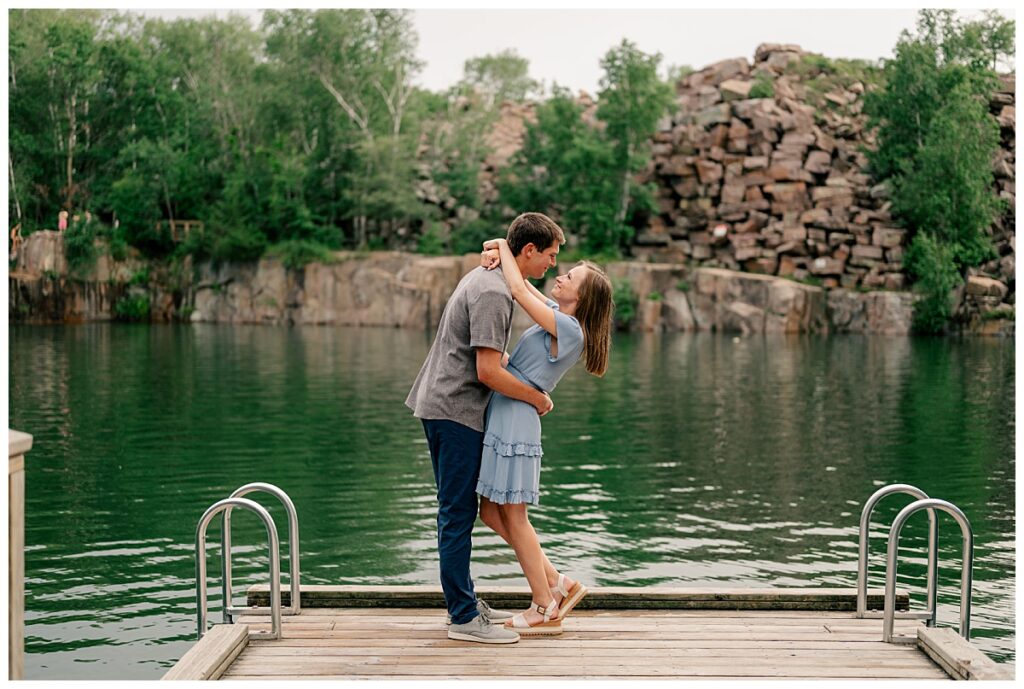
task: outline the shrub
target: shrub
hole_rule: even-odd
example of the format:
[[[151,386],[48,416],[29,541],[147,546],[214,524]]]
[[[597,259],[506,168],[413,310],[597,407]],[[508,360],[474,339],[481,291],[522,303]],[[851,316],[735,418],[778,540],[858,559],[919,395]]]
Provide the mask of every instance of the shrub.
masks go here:
[[[615,315],[616,327],[621,330],[625,330],[629,328],[636,316],[638,301],[637,295],[633,292],[630,282],[626,279],[617,280],[613,279],[613,300],[615,307]]]
[[[127,296],[119,301],[115,304],[114,310],[116,318],[123,321],[139,321],[149,319],[151,307],[149,298],[144,295]]]
[[[291,239],[283,241],[274,245],[266,252],[268,256],[277,256],[286,268],[293,270],[297,270],[312,262],[330,263],[332,259],[332,253],[328,248],[317,242],[306,240]]]
[[[653,291],[646,296],[649,301],[659,301],[663,300],[663,295],[657,291]]]
[[[481,252],[483,241],[506,235],[506,228],[502,227],[500,222],[481,218],[453,228],[450,240],[452,253],[457,254],[474,253]]]
[[[123,234],[111,236],[109,240],[109,246],[111,257],[116,261],[123,261],[127,258],[128,248],[128,244]]]
[[[916,290],[925,296],[915,304],[912,327],[915,331],[924,334],[937,334],[943,332],[952,312],[952,298],[950,293],[962,280],[955,263],[953,249],[949,246],[941,243],[927,233],[919,233],[912,239],[905,256],[905,264],[909,272],[917,278]]]
[[[150,275],[148,267],[144,267],[133,274],[129,281],[129,285],[144,285],[148,283],[150,279]]]
[[[758,98],[774,98],[774,85],[771,79],[763,75],[759,75],[755,80],[753,85],[749,93],[749,98],[753,99]]]
[[[227,229],[211,243],[209,251],[211,257],[217,261],[254,261],[259,259],[267,248],[267,239],[258,228],[243,226],[236,226]]]
[[[439,223],[432,222],[427,225],[426,229],[421,235],[417,244],[417,253],[429,255],[441,255],[445,253],[445,243],[441,235]]]
[[[63,235],[65,256],[70,269],[75,272],[86,269],[92,265],[96,258],[96,251],[94,243],[96,235],[94,226],[90,223],[80,223],[71,223]]]
[[[992,320],[1015,320],[1015,309],[1008,307],[1000,307],[984,313],[982,315],[982,319],[987,321]]]

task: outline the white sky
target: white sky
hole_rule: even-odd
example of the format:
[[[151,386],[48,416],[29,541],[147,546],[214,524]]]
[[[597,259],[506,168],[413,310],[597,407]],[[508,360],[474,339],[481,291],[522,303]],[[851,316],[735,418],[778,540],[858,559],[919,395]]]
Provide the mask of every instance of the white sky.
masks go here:
[[[555,9],[414,9],[414,22],[419,39],[418,56],[426,63],[416,82],[431,90],[443,90],[462,77],[464,60],[510,48],[529,60],[531,76],[549,87],[555,82],[574,91],[583,90],[596,94],[601,73],[599,61],[606,52],[626,37],[648,53],[661,52],[663,66],[688,65],[697,69],[720,60],[737,57],[752,58],[757,45],[763,42],[792,43],[833,58],[877,59],[891,56],[901,30],[914,28],[917,10],[909,7],[894,9],[719,9]],[[143,10],[145,14],[170,18],[214,13],[223,16],[230,10]],[[259,10],[233,9],[247,15],[258,24]],[[978,10],[964,9],[961,15],[973,16]],[[1002,9],[1004,16],[1014,18],[1012,9]]]

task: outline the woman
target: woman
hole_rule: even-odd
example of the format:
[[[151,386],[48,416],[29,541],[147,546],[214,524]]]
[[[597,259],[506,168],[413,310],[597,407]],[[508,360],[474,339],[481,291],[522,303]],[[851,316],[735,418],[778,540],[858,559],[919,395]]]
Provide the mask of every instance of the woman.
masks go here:
[[[532,603],[528,611],[516,615],[505,625],[522,635],[560,635],[562,618],[587,594],[586,586],[559,573],[547,559],[527,515],[527,504],[539,504],[539,481],[542,452],[540,419],[534,407],[494,392],[487,410],[480,477],[476,490],[481,496],[480,518],[513,547],[532,591]],[[525,331],[506,363],[507,370],[521,380],[549,393],[563,375],[582,357],[589,373],[602,377],[607,367],[613,313],[612,288],[607,276],[595,265],[583,261],[555,280],[550,300],[524,279],[505,239],[486,241],[481,264],[490,270],[500,263],[513,298],[537,324]]]

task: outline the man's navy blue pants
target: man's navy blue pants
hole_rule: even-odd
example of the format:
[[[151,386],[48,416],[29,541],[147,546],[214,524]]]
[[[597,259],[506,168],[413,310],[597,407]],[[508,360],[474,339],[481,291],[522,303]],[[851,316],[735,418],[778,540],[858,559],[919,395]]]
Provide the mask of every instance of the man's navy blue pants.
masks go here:
[[[438,510],[437,525],[441,583],[448,611],[454,624],[465,624],[478,615],[476,595],[470,573],[470,562],[472,546],[472,530],[477,516],[479,501],[475,491],[481,466],[483,433],[453,421],[422,419],[428,443],[437,488]]]

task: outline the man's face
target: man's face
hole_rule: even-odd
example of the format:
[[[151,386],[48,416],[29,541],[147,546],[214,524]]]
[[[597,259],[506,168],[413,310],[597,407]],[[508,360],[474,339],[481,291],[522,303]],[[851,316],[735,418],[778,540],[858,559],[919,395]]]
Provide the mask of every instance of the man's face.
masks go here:
[[[524,272],[526,277],[534,279],[542,279],[549,268],[555,268],[557,261],[557,256],[561,247],[557,241],[549,247],[541,252],[534,244],[529,244],[523,249],[527,259]]]

